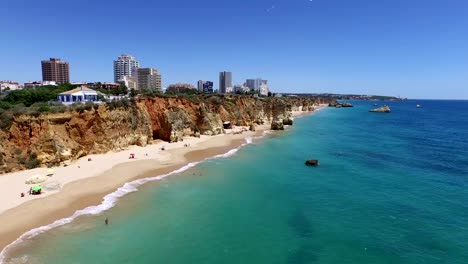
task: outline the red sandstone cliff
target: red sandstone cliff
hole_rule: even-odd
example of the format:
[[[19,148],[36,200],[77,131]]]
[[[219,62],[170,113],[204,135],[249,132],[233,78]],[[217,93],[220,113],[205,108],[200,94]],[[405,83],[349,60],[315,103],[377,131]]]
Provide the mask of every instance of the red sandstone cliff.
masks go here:
[[[329,103],[332,99],[322,98],[255,98],[244,96],[196,96],[187,98],[167,97],[154,97],[150,98],[140,97],[125,105],[111,109],[104,105],[92,107],[80,113],[69,111],[64,113],[44,114],[37,116],[22,115],[14,118],[11,126],[6,130],[0,130],[0,173],[41,166],[57,165],[64,161],[76,159],[88,154],[103,153],[113,150],[120,150],[132,145],[144,146],[151,143],[153,139],[160,139],[171,142],[182,140],[184,136],[211,135],[224,133],[223,121],[229,121],[234,125],[241,125],[245,126],[267,122],[278,124],[283,122],[291,117],[291,111],[308,111],[313,110],[313,105],[319,103]]]

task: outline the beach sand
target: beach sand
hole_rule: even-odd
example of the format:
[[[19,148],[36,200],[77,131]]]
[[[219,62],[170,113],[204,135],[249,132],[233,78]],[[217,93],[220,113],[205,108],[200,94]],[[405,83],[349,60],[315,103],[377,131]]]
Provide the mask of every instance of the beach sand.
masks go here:
[[[240,134],[233,134],[231,129],[226,134],[214,136],[203,136],[199,138],[188,137],[182,142],[173,143],[161,142],[144,147],[132,147],[127,150],[100,155],[92,155],[84,157],[66,167],[55,168],[55,174],[42,185],[52,181],[63,186],[57,191],[47,191],[39,195],[28,195],[28,191],[31,185],[25,184],[26,179],[33,175],[47,173],[47,169],[42,168],[8,174],[0,176],[0,185],[5,188],[0,194],[0,248],[3,248],[31,229],[49,224],[59,219],[71,216],[76,211],[92,205],[100,204],[105,195],[114,191],[126,183],[141,178],[152,177],[169,173],[189,163],[201,161],[207,158],[226,153],[232,149],[237,148],[246,142],[244,138],[262,135],[260,134],[270,126],[258,126],[256,132],[247,131]],[[135,154],[136,159],[129,159],[129,153]],[[20,197],[21,192],[26,193],[25,197]],[[163,145],[165,150],[160,150]],[[190,144],[186,148],[184,144]],[[89,157],[93,161],[88,161]]]
[[[126,150],[98,155],[90,155],[73,162],[69,166],[54,168],[55,172],[43,185],[52,182],[60,185],[60,190],[46,191],[40,195],[34,196],[27,193],[31,185],[24,184],[26,180],[33,175],[47,175],[47,168],[41,168],[2,175],[0,175],[0,186],[4,187],[0,195],[0,248],[4,248],[23,234],[32,229],[50,224],[59,219],[69,217],[78,210],[101,203],[104,196],[116,190],[126,183],[137,179],[152,177],[169,173],[180,168],[189,163],[202,161],[208,158],[225,153],[240,146],[246,142],[246,138],[260,136],[266,130],[270,129],[270,123],[257,127],[256,132],[246,131],[246,127],[236,127],[231,130],[226,130],[226,134],[214,136],[188,137],[181,142],[173,143],[159,142],[143,147],[133,146]],[[297,117],[313,113],[311,112],[294,111],[293,116]],[[131,153],[135,154],[135,159],[128,159]],[[25,193],[25,197],[20,197],[21,192]],[[243,130],[243,133],[235,133]],[[165,150],[160,149],[164,146]]]

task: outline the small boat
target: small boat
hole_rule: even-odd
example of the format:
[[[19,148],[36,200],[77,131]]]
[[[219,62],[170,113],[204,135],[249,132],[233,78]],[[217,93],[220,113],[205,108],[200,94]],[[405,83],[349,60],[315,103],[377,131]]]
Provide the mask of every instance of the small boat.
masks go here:
[[[376,103],[374,103],[374,106],[378,106],[378,104]]]
[[[422,106],[418,104],[417,103],[416,108],[422,108]]]

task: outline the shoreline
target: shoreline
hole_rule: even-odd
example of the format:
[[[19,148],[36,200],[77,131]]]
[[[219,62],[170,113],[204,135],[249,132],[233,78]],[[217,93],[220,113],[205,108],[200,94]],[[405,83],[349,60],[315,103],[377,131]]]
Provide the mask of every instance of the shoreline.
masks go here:
[[[57,225],[67,224],[76,218],[75,214],[89,208],[104,205],[106,197],[119,192],[129,183],[141,180],[144,181],[140,185],[153,180],[157,180],[189,168],[205,160],[223,155],[229,155],[229,152],[248,144],[247,139],[264,135],[264,131],[269,130],[269,124],[258,126],[256,132],[247,131],[241,134],[234,134],[232,130],[228,133],[199,139],[191,137],[184,141],[170,144],[166,142],[154,144],[140,149],[145,150],[159,148],[163,145],[168,146],[161,157],[119,162],[106,170],[96,174],[86,175],[78,179],[72,180],[64,184],[60,190],[47,195],[31,199],[6,210],[2,211],[0,206],[0,221],[2,225],[0,232],[0,258],[7,252],[10,246],[14,246],[17,242],[21,242],[23,236],[29,239],[28,233],[32,231],[39,233],[45,231],[40,229],[54,224],[58,221],[62,220],[66,221]],[[112,159],[111,155],[127,157],[128,153],[133,152],[137,148],[131,148],[120,152],[91,156],[96,157],[101,156],[106,159]],[[118,198],[135,190],[118,194],[111,205],[95,213],[89,212],[82,214],[98,214],[113,207]],[[314,111],[308,112],[294,111],[293,116],[297,118],[312,114],[324,108],[323,106]],[[87,156],[71,164],[68,168],[77,170],[75,166],[89,157]],[[193,147],[181,147],[186,143],[196,145]],[[30,174],[31,170],[13,174]],[[39,212],[36,207],[42,207]],[[6,175],[10,178],[14,175]]]
[[[8,245],[13,243],[24,234],[34,229],[52,224],[55,220],[68,218],[79,210],[95,205],[101,204],[105,196],[116,191],[125,184],[136,180],[154,177],[161,175],[169,174],[182,168],[188,164],[202,161],[213,156],[224,154],[230,150],[238,148],[245,142],[245,138],[257,135],[252,133],[240,135],[232,135],[231,139],[228,135],[223,135],[216,137],[212,137],[220,140],[211,141],[213,146],[206,148],[201,147],[189,149],[175,148],[171,154],[175,156],[180,154],[180,157],[175,157],[170,163],[158,163],[154,160],[144,160],[133,162],[127,162],[119,164],[108,170],[98,175],[81,179],[68,183],[62,187],[60,191],[49,195],[25,202],[18,206],[7,210],[0,214],[0,221],[2,225],[0,232],[0,240],[1,256]],[[188,154],[196,151],[196,155]],[[265,131],[260,129],[259,133]],[[39,206],[41,210],[37,210]]]

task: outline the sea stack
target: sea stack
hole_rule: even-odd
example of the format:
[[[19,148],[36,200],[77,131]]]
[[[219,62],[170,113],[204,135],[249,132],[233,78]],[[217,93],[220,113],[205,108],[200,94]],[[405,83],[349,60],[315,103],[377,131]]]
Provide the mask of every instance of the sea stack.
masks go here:
[[[391,111],[390,107],[386,105],[382,105],[384,106],[378,108],[372,109],[371,108],[370,112],[387,113],[390,113]]]

